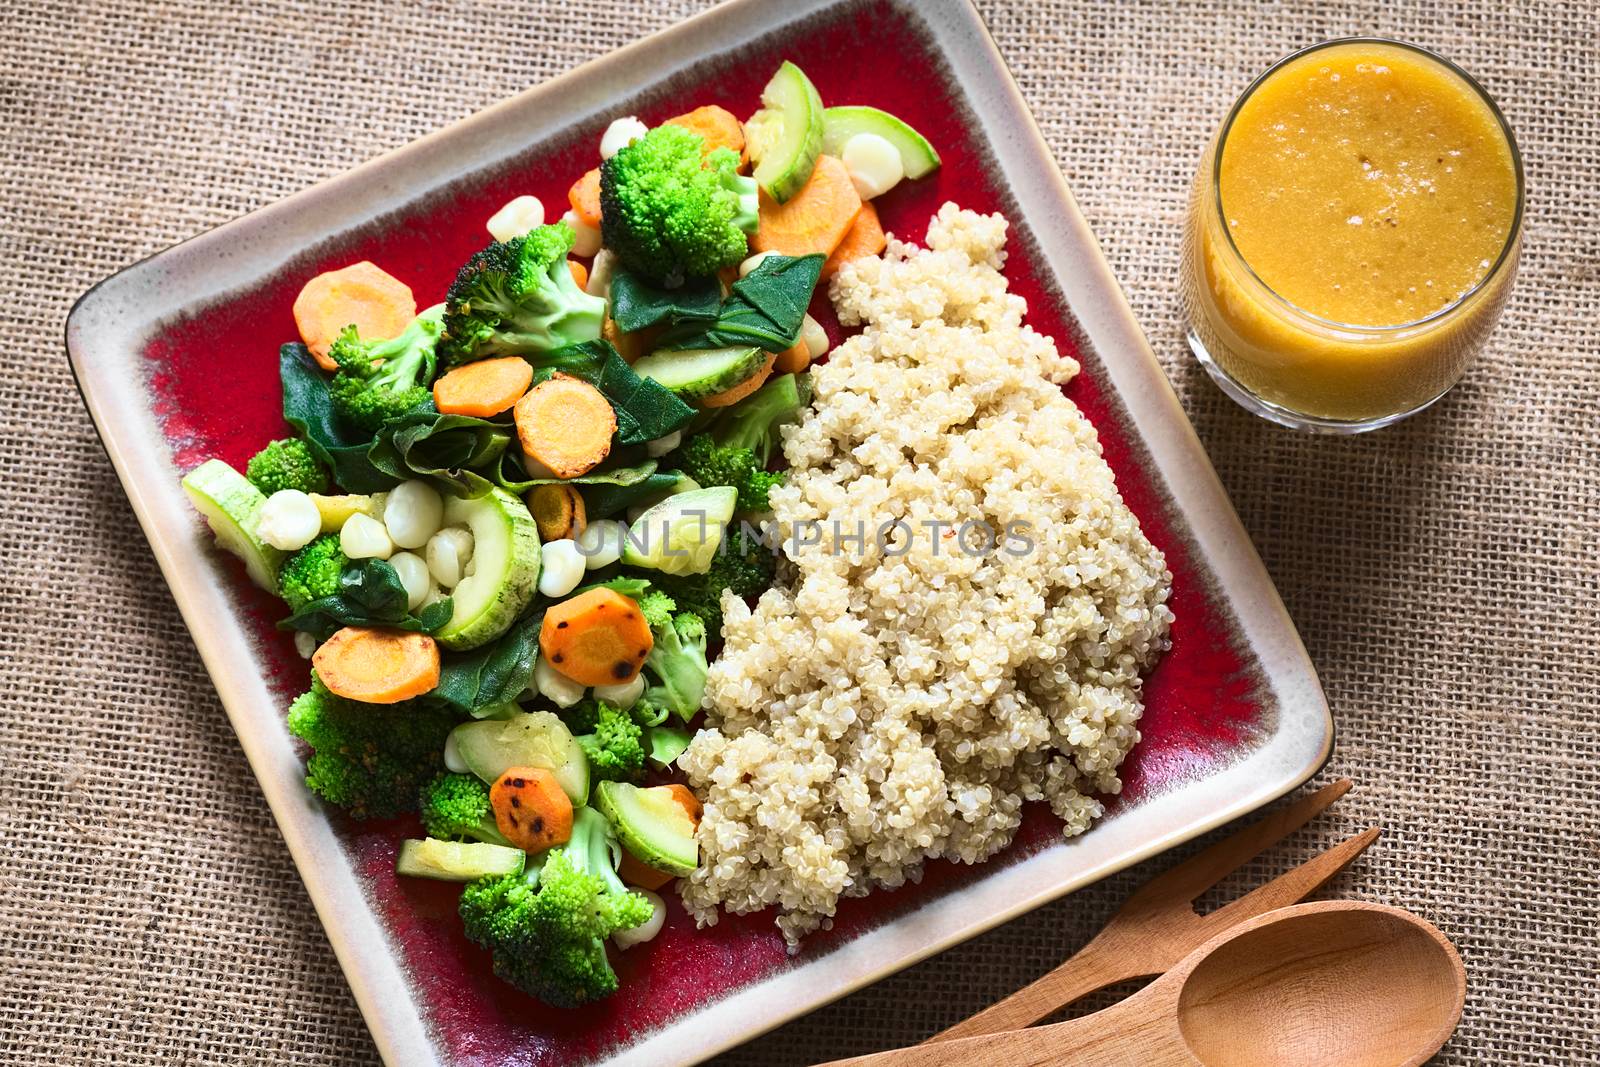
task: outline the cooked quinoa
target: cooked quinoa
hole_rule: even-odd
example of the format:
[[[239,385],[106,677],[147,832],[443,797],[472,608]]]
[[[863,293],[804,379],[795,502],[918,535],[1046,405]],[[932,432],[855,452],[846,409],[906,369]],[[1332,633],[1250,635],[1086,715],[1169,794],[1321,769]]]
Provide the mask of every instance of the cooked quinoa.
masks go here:
[[[771,498],[790,564],[753,610],[728,596],[723,650],[710,669],[706,725],[679,761],[704,805],[700,867],[681,884],[684,902],[702,924],[715,923],[719,907],[739,914],[778,905],[777,923],[790,945],[829,921],[839,899],[915,880],[929,858],[979,863],[1012,841],[1025,800],[1047,800],[1069,836],[1083,832],[1104,809],[1095,796],[1119,791],[1118,766],[1139,737],[1142,674],[1168,643],[1170,574],[1119,495],[1092,426],[1059,388],[1079,367],[1021,321],[1026,308],[1001,275],[1007,222],[945,205],[929,225],[926,249],[891,239],[883,257],[858,260],[841,268],[830,290],[842,324],[865,327],[814,370],[814,406],[800,425],[785,431],[789,478]],[[957,538],[950,525],[983,522],[999,541],[990,552],[980,526]],[[891,519],[906,524],[880,539],[877,532]]]

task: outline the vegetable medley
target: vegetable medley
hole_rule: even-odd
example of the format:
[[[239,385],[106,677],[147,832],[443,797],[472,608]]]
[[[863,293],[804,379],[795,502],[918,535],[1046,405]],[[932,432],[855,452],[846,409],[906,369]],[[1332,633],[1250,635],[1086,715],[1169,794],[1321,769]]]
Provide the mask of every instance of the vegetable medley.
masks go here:
[[[601,164],[572,183],[569,210],[551,224],[536,197],[518,196],[487,222],[493,241],[463,264],[441,302],[419,312],[411,288],[366,261],[309,280],[292,309],[301,339],[280,349],[284,417],[296,435],[266,444],[241,473],[213,458],[182,481],[219,541],[289,612],[281,624],[311,663],[309,687],[287,710],[288,729],[308,745],[307,787],[356,820],[418,814],[425,836],[402,843],[400,874],[465,883],[459,909],[468,937],[492,951],[496,975],[553,1006],[574,1006],[609,995],[618,985],[606,953],[654,938],[666,914],[658,889],[697,868],[700,801],[672,775],[701,709],[710,654],[718,644],[725,597],[755,598],[776,580],[778,554],[759,526],[781,474],[781,428],[799,419],[808,402],[807,368],[829,342],[807,310],[817,285],[848,260],[881,252],[886,242],[872,198],[939,165],[932,147],[904,123],[871,107],[826,108],[800,68],[783,63],[749,120],[706,106],[650,129],[632,117],[613,122],[600,143]]]

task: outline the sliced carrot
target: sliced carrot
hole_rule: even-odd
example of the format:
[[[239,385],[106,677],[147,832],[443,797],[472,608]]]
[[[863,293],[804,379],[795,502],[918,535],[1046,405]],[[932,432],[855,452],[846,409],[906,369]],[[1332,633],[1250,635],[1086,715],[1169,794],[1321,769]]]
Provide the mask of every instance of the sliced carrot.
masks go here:
[[[537,477],[572,478],[587,472],[604,460],[609,453],[616,426],[615,412],[604,396],[593,385],[568,375],[558,373],[531,389],[515,403],[514,418],[519,438],[530,473]]]
[[[488,418],[510,409],[527,392],[532,379],[532,366],[521,357],[512,356],[480,360],[457,367],[438,379],[433,386],[434,405],[440,413]]]
[[[425,634],[367,627],[347,627],[335,633],[313,655],[313,666],[322,682],[335,695],[364,703],[389,704],[420,696],[436,687],[440,672],[440,654],[435,640]]]
[[[385,340],[398,336],[417,316],[417,307],[411,288],[368,261],[361,261],[345,268],[320,274],[308,281],[294,301],[293,314],[302,339],[320,366],[331,372],[337,367],[327,355],[332,343],[345,328],[353,324],[364,341]]]
[[[638,888],[654,891],[672,881],[675,876],[668,872],[661,871],[646,864],[624,848],[617,872],[622,881]]]
[[[600,190],[600,170],[596,168],[587,172],[570,187],[568,194],[569,203],[579,220],[592,227],[599,228],[601,221]]]
[[[526,503],[538,529],[541,540],[545,542],[564,539],[576,539],[586,527],[586,513],[583,497],[574,486],[561,484],[546,484],[534,487],[527,495]]]
[[[777,356],[773,353],[767,353],[767,359],[764,367],[744,381],[723,391],[703,398],[699,403],[702,408],[720,408],[730,406],[752,394],[763,385],[774,369]]]
[[[540,641],[542,653],[559,673],[585,686],[624,684],[634,679],[653,646],[653,636],[635,601],[603,586],[580,594],[548,609],[542,623]]]
[[[706,153],[722,146],[739,154],[741,164],[748,160],[745,136],[741,122],[730,112],[720,106],[708,105],[668,120],[665,124],[675,125],[700,135],[704,139]]]
[[[818,157],[810,178],[800,191],[781,206],[762,192],[759,210],[759,229],[750,243],[755,252],[773,251],[794,257],[818,253],[829,255],[839,246],[863,204],[843,163],[832,156],[823,155]]]
[[[490,787],[490,801],[497,829],[515,846],[531,853],[541,852],[569,841],[572,835],[573,809],[571,801],[552,772],[546,769],[519,766],[508,768]]]
[[[575,282],[580,289],[586,289],[589,276],[588,268],[579,261],[568,259],[568,266]]]
[[[789,348],[777,353],[773,366],[773,372],[780,374],[799,373],[804,371],[809,367],[811,360],[810,351],[803,338]]]
[[[821,268],[820,281],[827,281],[846,261],[878,255],[886,248],[886,239],[876,207],[870,202],[865,201],[843,238]]]

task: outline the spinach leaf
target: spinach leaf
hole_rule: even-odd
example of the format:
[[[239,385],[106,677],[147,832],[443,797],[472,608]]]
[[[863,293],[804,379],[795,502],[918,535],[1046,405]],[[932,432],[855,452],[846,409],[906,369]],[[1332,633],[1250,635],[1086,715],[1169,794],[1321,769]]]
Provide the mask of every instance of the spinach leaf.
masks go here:
[[[330,468],[335,483],[347,492],[367,493],[391,489],[402,479],[376,467],[368,454],[373,444],[372,438],[349,428],[335,416],[330,397],[328,379],[303,343],[290,343],[280,347],[280,375],[284,420],[297,430],[317,457]]]
[[[662,339],[661,347],[676,349],[700,349],[754,345],[770,352],[779,352],[795,344],[826,257],[815,254],[802,257],[768,255],[750,274],[733,283],[730,294],[722,304],[715,321],[708,324],[687,323],[670,329]]]
[[[616,444],[624,447],[641,444],[667,435],[687,425],[695,416],[695,410],[658,382],[637,376],[611,344],[604,340],[595,340],[565,347],[539,359],[561,361],[545,364],[535,371],[535,383],[545,380],[558,370],[586,381],[595,386],[611,403],[617,419]]]
[[[517,623],[495,642],[461,655],[451,655],[442,662],[438,686],[428,695],[450,704],[468,714],[476,715],[481,710],[512,701],[532,684],[533,672],[539,653],[538,638],[543,616],[542,612]]]
[[[384,560],[370,558],[348,562],[341,573],[338,592],[311,602],[279,624],[280,628],[309,632],[321,642],[344,626],[378,626],[427,633],[436,632],[450,620],[454,608],[449,597],[422,608],[417,616],[408,611],[408,594],[393,567]]]
[[[651,477],[658,469],[658,460],[648,458],[639,464],[592,471],[568,479],[528,477],[520,459],[509,453],[502,458],[495,471],[495,483],[517,496],[537,485],[558,484],[628,486],[637,484]]]
[[[661,289],[623,269],[613,273],[609,294],[612,318],[623,331],[629,333],[661,324],[675,325],[687,321],[716,319],[721,303],[721,285],[715,276],[689,279],[676,289]]]
[[[629,484],[591,484],[580,487],[580,493],[584,500],[586,515],[589,521],[610,517],[621,512],[642,500],[664,497],[675,489],[683,476],[678,471],[666,472],[657,471],[640,480]]]
[[[515,433],[509,425],[468,416],[418,410],[382,427],[368,454],[375,468],[400,480],[421,477],[457,497],[476,497],[485,494],[494,482],[477,471],[495,469]]]

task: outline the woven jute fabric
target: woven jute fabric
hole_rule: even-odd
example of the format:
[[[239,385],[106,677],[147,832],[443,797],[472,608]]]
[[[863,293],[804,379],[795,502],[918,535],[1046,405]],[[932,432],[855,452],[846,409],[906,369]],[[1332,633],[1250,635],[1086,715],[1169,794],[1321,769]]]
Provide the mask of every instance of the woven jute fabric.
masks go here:
[[[1327,892],[1408,907],[1437,923],[1461,947],[1470,980],[1465,1015],[1442,1064],[1599,1063],[1600,732],[1600,79],[1595,12],[1589,4],[1384,0],[1345,5],[987,0],[984,14],[1301,631],[1325,683],[1340,733],[1327,776],[1350,775],[1358,787],[1334,812],[1222,888],[1218,899],[1370,824],[1385,837]],[[0,605],[0,1063],[373,1063],[376,1055],[296,873],[68,376],[58,339],[71,300],[96,279],[163,246],[295,191],[686,15],[694,2],[307,3],[261,0],[248,5],[7,2],[0,9],[0,296],[0,524],[4,547]],[[1443,404],[1395,429],[1347,441],[1299,436],[1244,415],[1207,382],[1186,353],[1176,292],[1177,256],[1190,172],[1229,103],[1253,74],[1293,47],[1359,31],[1400,37],[1442,50],[1479,76],[1503,104],[1525,152],[1530,197],[1521,277],[1490,349]],[[1023,984],[1081,945],[1134,886],[1173,861],[1168,856],[1109,880],[889,979],[724,1057],[725,1064],[799,1064],[915,1041]]]

